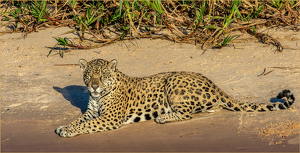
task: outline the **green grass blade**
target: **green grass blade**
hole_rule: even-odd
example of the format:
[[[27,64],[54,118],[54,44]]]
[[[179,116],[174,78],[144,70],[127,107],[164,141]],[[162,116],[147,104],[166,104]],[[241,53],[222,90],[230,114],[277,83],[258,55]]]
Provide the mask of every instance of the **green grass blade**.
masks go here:
[[[44,14],[44,12],[46,9],[45,10],[46,6],[46,1],[42,1],[41,4],[42,2],[42,9],[39,13],[38,18],[38,22],[39,24]]]
[[[208,25],[206,26],[202,27],[204,28],[208,28],[215,29],[220,28],[214,25]]]
[[[252,26],[253,33],[257,33],[256,32],[255,26]]]
[[[49,57],[53,50],[57,45],[57,43],[49,52],[47,56],[48,57]]]
[[[155,5],[155,7],[159,14],[160,14],[164,11],[162,11],[161,2],[160,0],[155,0],[157,1],[153,1]]]
[[[204,12],[206,8],[206,1],[204,0],[201,7],[200,12],[200,16],[199,21],[204,19],[201,18],[203,18]]]
[[[119,15],[121,15],[123,3],[123,0],[120,1],[119,11]]]

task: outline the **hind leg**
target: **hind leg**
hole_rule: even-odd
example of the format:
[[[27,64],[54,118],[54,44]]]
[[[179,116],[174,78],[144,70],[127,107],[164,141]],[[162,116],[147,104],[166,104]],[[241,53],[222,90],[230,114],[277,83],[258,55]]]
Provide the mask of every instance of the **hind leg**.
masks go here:
[[[155,118],[155,121],[158,123],[165,124],[163,123],[169,122],[185,120],[190,119],[192,118],[192,114],[193,110],[195,107],[191,101],[185,100],[182,97],[184,96],[176,95],[177,94],[169,96],[168,95],[168,100],[167,98],[168,103],[171,108],[172,112],[164,114],[162,114]]]
[[[190,119],[192,118],[192,114],[187,112],[186,113],[176,112],[170,112],[172,113],[164,114],[163,114],[155,118],[155,122],[162,124],[167,123],[165,122],[169,122],[180,121]]]
[[[192,117],[193,112],[195,112],[195,108],[198,107],[196,103],[198,103],[199,99],[198,97],[194,96],[193,92],[195,84],[195,79],[191,78],[187,76],[180,74],[178,74],[171,77],[169,77],[165,86],[165,96],[166,94],[164,101],[166,101],[171,109],[171,113],[162,114],[155,118],[155,121],[162,124],[168,122],[180,121],[185,120],[191,119]]]

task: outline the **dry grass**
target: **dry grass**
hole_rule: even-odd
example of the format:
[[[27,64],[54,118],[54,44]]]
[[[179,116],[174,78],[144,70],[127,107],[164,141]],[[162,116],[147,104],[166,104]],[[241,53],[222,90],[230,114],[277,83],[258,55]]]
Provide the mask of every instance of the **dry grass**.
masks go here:
[[[75,1],[71,0],[65,1],[52,0],[39,2],[33,1],[1,1],[1,20],[9,21],[14,24],[14,28],[1,34],[16,32],[22,32],[26,35],[30,33],[44,28],[53,27],[70,26],[73,30],[65,33],[76,32],[80,34],[80,42],[76,44],[63,38],[56,38],[58,45],[74,48],[83,49],[95,48],[110,44],[119,40],[129,40],[143,38],[164,39],[176,42],[194,44],[201,44],[204,49],[206,44],[218,44],[220,48],[228,43],[223,41],[232,31],[239,30],[243,30],[255,36],[264,43],[270,43],[278,47],[278,51],[282,51],[282,47],[279,42],[271,37],[264,34],[256,34],[254,29],[263,26],[271,27],[278,26],[287,26],[296,31],[299,31],[300,2],[291,0],[289,1],[268,1],[260,2],[256,0],[250,1],[209,0],[207,1],[172,1],[170,0],[162,1]],[[234,22],[234,27],[230,26]]]

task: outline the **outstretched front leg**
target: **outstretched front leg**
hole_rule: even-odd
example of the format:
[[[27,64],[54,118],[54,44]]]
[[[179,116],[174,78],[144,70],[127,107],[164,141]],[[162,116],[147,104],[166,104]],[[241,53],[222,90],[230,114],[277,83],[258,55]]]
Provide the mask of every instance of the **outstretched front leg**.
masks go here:
[[[113,117],[107,113],[103,113],[105,114],[101,114],[101,116],[95,119],[90,120],[78,125],[79,126],[74,126],[59,128],[56,131],[57,134],[62,137],[73,137],[77,135],[83,134],[92,133],[109,130],[116,129],[118,129],[122,124],[122,120],[116,120],[118,119],[112,120],[109,118]],[[117,118],[119,117],[114,117]]]
[[[98,107],[99,107],[97,103],[94,99],[90,98],[87,111],[74,121],[68,125],[64,126],[59,126],[55,131],[58,135],[60,132],[61,131],[68,131],[68,130],[76,127],[80,125],[81,124],[94,119],[98,118],[100,114]]]

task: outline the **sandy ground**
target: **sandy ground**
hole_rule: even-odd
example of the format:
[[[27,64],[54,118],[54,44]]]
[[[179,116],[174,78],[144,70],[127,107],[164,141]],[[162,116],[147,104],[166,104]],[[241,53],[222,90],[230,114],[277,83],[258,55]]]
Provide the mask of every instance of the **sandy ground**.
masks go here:
[[[61,152],[69,151],[76,152],[94,151],[98,152],[115,151],[161,151],[202,152],[206,151],[239,152],[249,151],[256,152],[260,151],[267,152],[299,152],[299,131],[300,127],[299,116],[299,49],[299,32],[283,29],[270,29],[268,34],[279,40],[283,46],[287,48],[280,53],[273,53],[277,48],[257,42],[252,36],[244,34],[238,39],[232,42],[236,47],[231,46],[220,49],[213,49],[209,48],[203,53],[200,45],[178,44],[163,40],[153,40],[147,39],[119,42],[101,48],[88,50],[74,50],[68,53],[62,58],[54,52],[50,57],[46,57],[50,49],[57,42],[52,38],[70,30],[68,27],[53,29],[48,29],[30,34],[24,39],[20,33],[1,35],[1,151],[28,152],[42,151]],[[55,64],[77,64],[78,60],[82,58],[88,60],[99,58],[110,60],[118,59],[118,69],[129,76],[145,76],[168,71],[190,71],[202,73],[209,78],[228,94],[240,100],[248,102],[259,102],[268,103],[273,102],[277,94],[283,89],[289,89],[294,93],[296,100],[292,109],[263,113],[232,112],[224,109],[216,113],[204,113],[196,114],[192,120],[165,124],[163,125],[157,124],[152,120],[135,124],[123,125],[120,129],[116,130],[78,136],[73,138],[62,138],[55,134],[54,130],[59,126],[68,124],[86,110],[88,97],[82,78],[82,72],[78,66],[55,66]],[[60,37],[76,38],[76,34],[67,34]],[[265,75],[259,76],[266,67],[266,72],[273,71]],[[288,69],[270,68],[271,67],[288,67]]]

